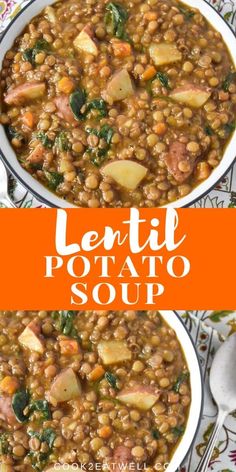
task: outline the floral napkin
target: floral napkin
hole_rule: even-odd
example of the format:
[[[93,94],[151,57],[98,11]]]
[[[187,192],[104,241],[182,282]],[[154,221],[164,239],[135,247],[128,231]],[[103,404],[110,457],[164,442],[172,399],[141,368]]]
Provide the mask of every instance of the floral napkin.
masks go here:
[[[196,468],[203,453],[213,428],[217,412],[209,390],[209,383],[208,379],[210,367],[215,353],[225,338],[236,331],[236,312],[226,311],[193,311],[189,312],[179,312],[183,319],[193,339],[198,351],[203,372],[205,388],[205,401],[203,415],[199,432],[194,445],[184,465],[180,468],[179,472],[195,472]],[[228,417],[222,430],[209,467],[209,471],[220,472],[236,472],[236,412]],[[236,207],[236,163],[219,184],[207,195],[194,204],[195,208],[205,207],[219,208]],[[17,181],[13,176],[9,174],[9,184],[11,196],[18,207],[27,208],[43,207],[44,205],[40,202]],[[30,0],[0,0],[0,32],[1,34],[14,17]],[[236,30],[236,0],[208,0],[230,24],[233,29]],[[196,0],[196,8],[199,1]]]

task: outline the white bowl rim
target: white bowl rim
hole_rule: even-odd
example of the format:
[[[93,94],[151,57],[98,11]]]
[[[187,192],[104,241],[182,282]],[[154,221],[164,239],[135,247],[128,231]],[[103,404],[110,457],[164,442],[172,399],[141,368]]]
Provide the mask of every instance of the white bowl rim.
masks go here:
[[[197,349],[191,336],[183,320],[175,310],[159,310],[159,312],[165,321],[175,332],[183,350],[190,374],[191,390],[191,402],[188,420],[185,431],[165,472],[176,472],[181,466],[188,456],[195,442],[199,429],[202,417],[204,402],[204,383],[202,370]],[[180,339],[180,333],[184,339],[184,344]]]
[[[8,168],[17,179],[26,188],[42,203],[50,207],[74,208],[78,207],[53,193],[24,170],[18,161],[16,155],[9,142],[5,132],[4,127],[0,124],[0,156]],[[224,154],[218,166],[212,172],[210,176],[191,191],[188,195],[159,208],[165,208],[169,207],[180,208],[188,207],[192,205],[211,191],[226,175],[236,159],[234,148],[234,144],[236,141],[236,129],[224,152]],[[8,26],[0,39],[0,44],[2,52],[0,52],[0,67],[6,51],[7,51],[6,44],[9,46],[31,18],[40,13],[45,6],[55,3],[55,0],[44,0],[40,2],[36,2],[36,0],[31,0],[14,18]],[[224,36],[224,40],[228,48],[236,69],[236,38],[233,29],[213,6],[205,0],[198,0],[198,4],[196,7],[196,0],[182,0],[187,5],[199,9],[210,24]],[[20,23],[14,34],[12,34],[13,27],[25,13],[25,22]],[[29,11],[33,15],[26,16]],[[10,159],[5,156],[11,156]]]

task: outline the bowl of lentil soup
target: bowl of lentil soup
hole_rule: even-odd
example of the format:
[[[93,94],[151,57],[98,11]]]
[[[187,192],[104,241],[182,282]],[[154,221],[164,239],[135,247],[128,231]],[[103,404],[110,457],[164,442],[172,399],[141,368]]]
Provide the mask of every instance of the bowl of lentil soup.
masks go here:
[[[177,207],[189,205],[212,187],[222,177],[234,160],[236,92],[236,41],[233,32],[219,14],[204,0],[199,0],[195,9],[195,0],[186,0],[184,4],[176,0],[155,0],[122,2],[69,0],[56,2],[45,0],[28,4],[14,20],[1,40],[0,62],[2,66],[1,80],[2,94],[2,107],[0,137],[2,158],[22,182],[49,205],[56,206],[109,207],[152,207],[173,205]]]
[[[53,468],[54,464],[87,465],[87,470],[95,470],[95,464],[110,465],[111,469],[117,471],[127,463],[133,470],[142,469],[175,472],[188,452],[198,427],[202,402],[202,379],[196,351],[184,324],[174,312],[143,312],[130,310],[123,312],[79,312],[67,311],[45,312],[0,312],[0,358],[0,472],[43,470],[77,470],[62,468]]]

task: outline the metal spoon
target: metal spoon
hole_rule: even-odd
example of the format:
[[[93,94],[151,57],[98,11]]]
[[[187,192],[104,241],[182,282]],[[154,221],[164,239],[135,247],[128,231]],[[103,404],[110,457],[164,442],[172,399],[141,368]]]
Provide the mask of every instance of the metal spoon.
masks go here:
[[[228,338],[218,350],[213,361],[210,374],[210,388],[218,408],[218,415],[216,423],[210,439],[199,465],[196,470],[196,472],[206,472],[220,431],[227,416],[236,409],[236,375],[235,371],[236,359],[236,333]]]
[[[0,158],[0,203],[4,205],[5,207],[10,208],[17,208],[11,200],[8,193],[8,178],[6,169],[3,163]]]

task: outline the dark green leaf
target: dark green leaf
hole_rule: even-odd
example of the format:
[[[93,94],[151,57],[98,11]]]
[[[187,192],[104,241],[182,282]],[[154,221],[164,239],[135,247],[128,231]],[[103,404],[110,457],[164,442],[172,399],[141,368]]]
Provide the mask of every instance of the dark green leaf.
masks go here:
[[[61,152],[70,150],[71,149],[71,145],[67,137],[67,133],[63,131],[57,135],[57,136],[55,140],[55,144],[56,146]]]
[[[137,315],[143,317],[141,316],[146,316],[147,314],[148,313],[144,310],[138,310],[137,313]]]
[[[210,126],[211,125],[206,125],[204,129],[206,135],[211,136],[215,133],[214,132]]]
[[[152,81],[158,79],[163,87],[168,88],[166,89],[170,89],[169,79],[167,74],[162,72],[157,72],[157,73],[152,80]]]
[[[14,127],[10,126],[6,126],[6,132],[7,136],[10,141],[14,139],[14,138],[19,140],[23,142],[24,140],[24,136],[15,129]]]
[[[69,101],[70,107],[76,120],[84,120],[85,118],[85,114],[81,112],[81,110],[85,104],[86,102],[86,92],[83,90],[79,88],[73,92],[70,96]]]
[[[104,125],[101,129],[87,128],[86,131],[88,134],[92,134],[96,135],[99,139],[104,139],[106,142],[107,146],[101,149],[99,148],[89,148],[88,147],[87,152],[91,154],[91,161],[95,166],[99,167],[101,164],[105,159],[107,152],[109,151],[112,140],[112,138],[114,134],[114,130],[108,125]]]
[[[49,450],[48,452],[44,453],[37,451],[36,452],[32,451],[29,452],[28,456],[31,460],[31,462],[32,466],[35,470],[40,472],[44,470],[47,464],[50,455],[52,450],[54,441],[55,441],[56,435],[55,431],[51,428],[44,429],[41,433],[33,431],[29,431],[28,433],[30,437],[34,437],[38,438],[41,443],[45,442],[48,444]]]
[[[157,440],[160,439],[161,435],[159,431],[157,429],[153,429],[151,433],[152,433],[152,437]]]
[[[175,384],[174,384],[172,389],[174,392],[179,393],[180,386],[187,380],[189,379],[189,372],[185,372],[181,373],[177,379]]]
[[[209,315],[209,319],[214,322],[219,322],[224,318],[230,315],[234,311],[225,310],[221,310],[223,311],[214,311]]]
[[[50,140],[46,133],[42,132],[38,132],[36,136],[38,140],[40,140],[44,147],[50,149],[53,147],[54,143],[51,139]]]
[[[25,415],[24,412],[25,408],[29,405],[29,401],[30,397],[28,391],[26,390],[19,390],[13,395],[12,402],[12,407],[15,415],[17,419],[20,423],[25,423],[28,419],[29,415]]]
[[[48,404],[47,400],[34,400],[36,401],[32,401],[29,406],[29,414],[31,414],[36,411],[42,413],[42,415],[43,419],[47,420],[51,419],[51,412],[49,406],[49,402]]]
[[[187,9],[181,6],[178,7],[178,8],[180,12],[184,15],[186,21],[190,21],[194,16],[195,14],[196,13],[190,10],[187,10]]]
[[[127,40],[129,41],[128,35],[125,31],[125,26],[128,19],[128,13],[126,9],[122,6],[119,4],[114,3],[110,2],[106,7],[107,13],[105,19],[105,21],[109,29],[110,31],[111,29],[112,34],[120,39]]]
[[[106,102],[102,99],[94,99],[87,104],[86,111],[86,115],[92,110],[96,110],[99,112],[99,116],[102,117],[106,117],[108,113],[107,108]]]
[[[8,433],[1,433],[0,436],[0,455],[4,455],[8,453],[9,451],[9,450]]]
[[[186,429],[182,426],[178,426],[174,428],[171,429],[173,430],[171,430],[173,434],[177,437],[178,437],[182,436],[185,430]]]
[[[77,315],[77,311],[55,311],[52,316],[56,323],[55,324],[56,329],[64,334],[64,335],[72,337],[79,340],[79,336],[74,326],[74,321]]]
[[[64,179],[63,175],[56,172],[52,172],[46,171],[44,173],[46,178],[47,178],[48,183],[48,187],[52,190],[56,190],[58,186],[62,183]]]
[[[236,81],[236,72],[229,72],[222,84],[222,89],[226,92],[230,91],[229,90],[230,85],[234,82]]]
[[[236,127],[236,123],[232,122],[230,123],[228,123],[224,125],[224,130],[226,134],[230,134],[234,132]]]
[[[35,63],[35,58],[38,53],[43,51],[46,52],[50,50],[50,45],[47,41],[42,38],[38,40],[37,40],[34,47],[26,49],[23,53],[23,59],[28,62],[30,62],[33,66]]]
[[[117,384],[117,377],[113,374],[110,372],[106,372],[105,374],[105,378],[111,387],[116,390],[118,389]]]

